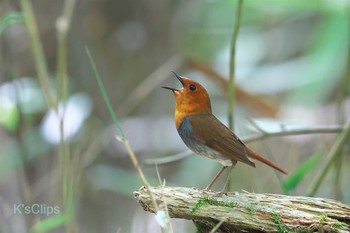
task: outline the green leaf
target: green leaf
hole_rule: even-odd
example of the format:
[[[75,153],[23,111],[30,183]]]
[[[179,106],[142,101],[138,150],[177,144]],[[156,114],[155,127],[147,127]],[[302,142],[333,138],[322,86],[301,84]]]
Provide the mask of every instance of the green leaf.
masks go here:
[[[86,52],[88,57],[96,79],[98,83],[98,85],[103,97],[111,116],[116,127],[119,132],[122,139],[126,139],[124,138],[126,137],[115,114],[110,101],[101,78],[96,66],[95,62],[92,56],[88,47],[85,47]]]
[[[319,160],[319,159],[323,153],[324,152],[320,149],[317,151],[305,162],[293,173],[283,182],[282,186],[285,193],[287,193],[292,190],[294,190],[306,175],[308,173],[314,168]]]
[[[16,106],[11,104],[5,103],[3,101],[1,102],[0,103],[0,125],[10,131],[15,131],[17,128],[19,121],[19,112]]]
[[[24,22],[24,18],[22,14],[21,13],[13,12],[10,12],[5,15],[5,17],[4,15],[0,21],[0,35],[6,28],[6,27],[12,24],[17,23],[22,23]]]
[[[62,225],[63,225],[72,218],[71,214],[65,213],[66,214],[61,214],[50,217],[47,218],[33,225],[30,232],[34,233],[39,232],[46,232],[50,230],[54,229]]]

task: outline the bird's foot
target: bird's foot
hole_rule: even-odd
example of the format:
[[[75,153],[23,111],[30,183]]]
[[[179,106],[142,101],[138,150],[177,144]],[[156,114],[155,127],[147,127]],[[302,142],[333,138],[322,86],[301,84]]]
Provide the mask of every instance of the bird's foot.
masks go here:
[[[227,192],[224,190],[220,190],[222,191],[216,192],[215,191],[214,196],[220,196],[227,195]]]
[[[202,192],[206,194],[211,194],[215,196],[219,196],[226,195],[227,193],[225,189],[224,191],[224,189],[218,192],[213,191],[209,189],[203,189]]]

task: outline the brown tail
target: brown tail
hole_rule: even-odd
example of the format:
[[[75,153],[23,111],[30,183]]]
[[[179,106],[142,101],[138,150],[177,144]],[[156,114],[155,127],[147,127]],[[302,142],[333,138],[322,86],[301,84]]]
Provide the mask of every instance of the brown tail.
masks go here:
[[[261,162],[281,172],[287,175],[288,173],[288,172],[273,162],[268,159],[264,157],[258,153],[250,149],[248,149],[248,156]]]

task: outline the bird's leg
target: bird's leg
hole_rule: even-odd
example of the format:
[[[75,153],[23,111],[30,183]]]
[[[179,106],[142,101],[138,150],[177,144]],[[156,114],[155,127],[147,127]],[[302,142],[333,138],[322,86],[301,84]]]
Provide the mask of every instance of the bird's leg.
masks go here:
[[[227,174],[226,180],[224,186],[220,192],[214,193],[217,195],[221,195],[225,193],[226,191],[227,186],[230,178],[230,175],[233,169],[237,163],[237,161],[233,163],[229,170]]]
[[[227,167],[228,166],[223,166],[218,172],[213,179],[209,184],[203,191],[209,191],[212,186],[218,178]]]

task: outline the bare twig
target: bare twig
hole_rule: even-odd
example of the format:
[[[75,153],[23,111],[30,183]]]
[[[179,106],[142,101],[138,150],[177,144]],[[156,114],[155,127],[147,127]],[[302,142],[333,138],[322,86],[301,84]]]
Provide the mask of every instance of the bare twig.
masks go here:
[[[221,220],[220,221],[210,232],[211,233],[215,233],[221,226],[226,220],[225,218],[225,220],[223,219]]]
[[[152,90],[160,84],[168,75],[163,74],[170,74],[170,70],[175,70],[179,68],[183,63],[183,58],[179,55],[174,55],[161,65],[154,71],[149,75],[131,92],[117,109],[116,112],[123,114],[122,116],[128,115],[132,109],[136,107],[137,104],[142,102],[142,100],[150,94]]]
[[[302,129],[284,130],[279,132],[269,133],[265,133],[252,136],[244,137],[241,138],[243,142],[248,143],[265,139],[272,137],[276,137],[289,136],[297,135],[318,134],[332,134],[339,133],[346,128],[344,128],[340,126],[336,126],[332,127],[317,127],[309,129]],[[175,162],[185,158],[193,154],[193,153],[189,151],[186,151],[181,153],[174,155],[169,156],[160,158],[150,159],[145,160],[145,164],[149,165],[160,164],[165,164]]]
[[[250,124],[262,134],[267,134],[267,132],[263,129],[252,119],[248,117],[247,120]]]
[[[339,133],[346,128],[339,126],[335,126],[333,127],[316,127],[308,129],[301,129],[283,130],[279,132],[269,133],[259,135],[251,136],[250,136],[246,138],[243,137],[242,139],[245,143],[249,143],[255,141],[257,141],[272,137],[290,136],[297,135],[319,134],[334,134]]]
[[[189,150],[182,152],[174,155],[160,158],[153,159],[155,158],[146,159],[144,160],[144,164],[149,165],[157,165],[166,164],[174,162],[179,161],[193,154],[193,152]]]

